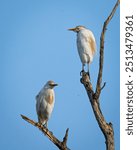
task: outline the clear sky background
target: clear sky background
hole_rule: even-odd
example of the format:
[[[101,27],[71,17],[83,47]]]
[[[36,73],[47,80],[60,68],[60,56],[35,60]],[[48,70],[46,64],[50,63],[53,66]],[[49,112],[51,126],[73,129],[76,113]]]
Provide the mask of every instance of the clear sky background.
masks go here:
[[[21,119],[20,114],[23,114],[34,120],[38,120],[35,109],[35,97],[39,91],[50,78],[60,85],[55,88],[56,100],[54,110],[48,125],[50,130],[61,140],[64,136],[66,128],[69,128],[68,147],[72,150],[105,150],[105,139],[96,121],[88,99],[87,95],[83,86],[80,82],[81,63],[77,52],[76,43],[76,34],[67,30],[69,28],[79,25],[83,25],[92,30],[95,36],[97,43],[97,52],[90,68],[91,79],[95,90],[98,71],[99,49],[100,36],[102,29],[103,23],[110,13],[116,1],[117,0],[105,0],[102,1],[90,0],[20,0],[1,0],[0,3],[0,116],[1,120],[0,127],[0,148],[3,150],[57,150],[56,146],[49,141],[39,130]],[[107,83],[101,94],[100,102],[102,111],[107,121],[113,123],[115,134],[115,144],[116,150],[119,150],[120,141],[120,135],[119,131],[120,121],[119,99],[120,95],[119,82],[119,43],[119,7],[114,16],[107,29],[105,40],[105,55],[103,77],[103,82]]]

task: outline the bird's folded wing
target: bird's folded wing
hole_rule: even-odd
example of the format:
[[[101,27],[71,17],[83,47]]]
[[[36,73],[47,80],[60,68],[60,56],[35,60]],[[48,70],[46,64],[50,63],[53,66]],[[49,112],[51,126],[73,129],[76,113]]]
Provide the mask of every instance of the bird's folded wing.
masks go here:
[[[92,54],[94,54],[96,50],[96,42],[92,39],[94,38],[89,37],[91,38],[88,38],[88,42],[92,52]]]
[[[46,99],[46,100],[49,104],[53,104],[54,99],[53,94],[49,94]]]

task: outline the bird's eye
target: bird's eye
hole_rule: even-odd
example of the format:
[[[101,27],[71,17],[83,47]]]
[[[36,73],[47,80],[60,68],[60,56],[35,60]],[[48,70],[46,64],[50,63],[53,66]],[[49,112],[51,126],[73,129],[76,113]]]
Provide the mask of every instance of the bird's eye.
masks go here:
[[[78,28],[77,26],[76,31],[79,32],[80,30],[79,26]]]

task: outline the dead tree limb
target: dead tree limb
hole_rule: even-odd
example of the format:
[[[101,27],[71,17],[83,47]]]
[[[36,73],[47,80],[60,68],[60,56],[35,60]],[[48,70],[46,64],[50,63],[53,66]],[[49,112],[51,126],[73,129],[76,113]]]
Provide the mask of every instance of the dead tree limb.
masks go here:
[[[38,128],[39,128],[40,132],[41,130],[43,134],[48,137],[48,139],[54,143],[60,150],[70,150],[67,146],[68,133],[69,129],[67,129],[65,135],[63,139],[63,141],[58,140],[53,134],[53,133],[49,131],[49,130],[39,123],[34,121],[23,115],[21,115],[22,119],[23,119],[34,126]]]
[[[98,77],[96,89],[96,94],[97,98],[99,98],[101,90],[102,77],[103,69],[104,55],[104,43],[105,35],[107,27],[107,26],[114,15],[115,12],[120,2],[120,0],[117,0],[117,1],[113,9],[112,10],[112,11],[104,23],[100,39],[100,53],[99,68]]]
[[[88,75],[86,72],[83,72],[81,80],[81,82],[84,86],[86,90],[91,105],[96,119],[101,130],[105,138],[106,142],[106,150],[113,150],[115,149],[114,144],[114,132],[113,127],[111,122],[109,123],[107,123],[101,111],[100,106],[99,98],[101,93],[101,90],[104,88],[106,83],[105,82],[103,86],[101,86],[102,82],[103,67],[104,59],[104,44],[105,34],[107,27],[107,26],[112,18],[120,2],[120,0],[118,0],[115,5],[110,14],[104,23],[100,39],[100,52],[99,65],[99,69],[97,83],[95,93],[94,91]]]

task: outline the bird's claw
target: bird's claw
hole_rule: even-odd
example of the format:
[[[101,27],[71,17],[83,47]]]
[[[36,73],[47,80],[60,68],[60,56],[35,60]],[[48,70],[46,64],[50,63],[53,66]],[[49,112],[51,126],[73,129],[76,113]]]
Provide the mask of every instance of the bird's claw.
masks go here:
[[[80,76],[82,76],[84,72],[84,70],[83,70],[80,72]]]
[[[42,124],[44,128],[48,128],[47,125],[47,123],[43,123],[45,124]]]

